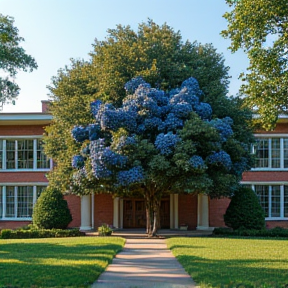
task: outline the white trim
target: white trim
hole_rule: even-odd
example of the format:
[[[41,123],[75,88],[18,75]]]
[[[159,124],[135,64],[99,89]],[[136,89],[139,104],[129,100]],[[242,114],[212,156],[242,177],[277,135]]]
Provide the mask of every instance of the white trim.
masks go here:
[[[259,167],[261,168],[251,168],[250,172],[251,171],[268,171],[272,172],[279,171],[287,172],[288,170],[288,168],[273,168],[267,167],[263,168]],[[280,158],[281,163],[280,161],[280,165],[282,165],[282,162]],[[250,171],[245,171],[248,172]],[[269,161],[270,163],[270,160]]]
[[[284,134],[279,133],[271,134],[272,133],[259,134],[255,133],[257,134],[254,134],[255,138],[261,137],[262,138],[279,138],[283,137],[284,138],[288,138],[288,134],[286,133],[282,133]]]
[[[251,186],[258,185],[288,185],[288,181],[241,181],[240,184],[247,185],[253,185]]]
[[[44,120],[51,121],[53,118],[54,117],[50,114],[40,113],[1,113],[0,116],[0,121],[25,121],[30,120],[28,121],[35,120]]]
[[[28,168],[26,169],[8,169],[4,170],[0,169],[0,173],[11,172],[9,173],[14,172],[48,172],[52,169],[46,168],[40,168],[38,169]]]
[[[0,186],[4,186],[2,187],[9,186],[48,186],[49,183],[47,182],[0,182]]]

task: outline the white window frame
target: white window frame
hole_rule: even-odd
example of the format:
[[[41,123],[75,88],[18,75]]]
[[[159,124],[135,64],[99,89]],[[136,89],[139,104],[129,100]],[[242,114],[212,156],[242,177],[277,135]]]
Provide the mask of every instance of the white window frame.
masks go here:
[[[288,171],[288,166],[286,169],[284,166],[284,140],[282,139],[287,138],[288,140],[288,134],[254,134],[255,138],[258,139],[264,138],[265,139],[269,139],[268,151],[269,155],[268,162],[268,167],[255,167],[250,170],[252,171]],[[272,157],[271,146],[272,138],[280,138],[280,167],[278,168],[273,168],[272,165]],[[256,153],[254,144],[252,147],[252,154],[254,154]]]
[[[3,221],[31,221],[33,217],[17,217],[17,210],[18,206],[17,203],[18,189],[15,187],[26,186],[32,186],[33,188],[33,208],[37,200],[37,186],[46,187],[48,186],[48,183],[38,182],[34,182],[32,183],[0,183],[0,190],[2,187],[2,214],[0,218],[0,222]],[[14,205],[15,213],[14,211],[15,217],[6,217],[6,186],[10,186],[14,187],[14,192],[15,198],[14,196],[15,202],[15,207]]]
[[[241,184],[246,185],[251,185],[252,190],[255,191],[255,186],[261,185],[264,186],[269,186],[269,211],[268,209],[269,216],[264,218],[266,219],[265,220],[270,221],[272,220],[276,221],[281,220],[288,220],[288,217],[284,217],[284,186],[288,186],[288,182],[246,182],[242,181]],[[280,217],[271,217],[271,197],[272,187],[270,186],[280,186]]]
[[[0,172],[9,172],[14,171],[12,172],[31,171],[35,171],[39,172],[44,171],[44,172],[49,171],[53,168],[53,163],[52,159],[49,159],[50,163],[50,168],[37,168],[37,140],[41,139],[44,137],[40,135],[32,135],[30,136],[0,136],[0,140],[3,140],[3,148],[2,165],[2,169],[0,169]],[[30,168],[18,169],[18,146],[17,139],[22,140],[33,140],[33,168]],[[6,162],[6,141],[9,140],[16,141],[15,146],[15,168],[11,169],[7,169]]]

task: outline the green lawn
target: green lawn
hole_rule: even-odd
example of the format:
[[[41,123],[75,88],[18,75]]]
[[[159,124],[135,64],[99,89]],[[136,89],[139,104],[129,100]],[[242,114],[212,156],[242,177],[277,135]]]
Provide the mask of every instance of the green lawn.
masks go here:
[[[189,273],[196,283],[202,287],[219,287],[228,288],[233,287],[246,288],[251,287],[256,288],[281,288],[288,287],[288,240],[245,239],[225,238],[172,238],[167,240],[168,246],[188,273]]]
[[[0,287],[18,288],[27,287],[31,287],[35,288],[42,287],[87,287],[94,282],[112,260],[115,254],[121,250],[124,244],[125,240],[121,238],[107,237],[72,237],[70,238],[58,238],[14,240],[0,240]]]

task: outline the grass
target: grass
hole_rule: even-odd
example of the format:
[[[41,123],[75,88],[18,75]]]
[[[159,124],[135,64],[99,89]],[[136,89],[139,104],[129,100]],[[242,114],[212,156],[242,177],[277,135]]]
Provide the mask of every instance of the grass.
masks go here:
[[[60,238],[5,240],[0,240],[0,287],[18,288],[27,287],[31,287],[35,288],[42,287],[87,287],[92,284],[105,269],[108,264],[112,262],[114,255],[121,250],[124,244],[125,240],[121,238],[107,237],[72,237],[70,238]]]
[[[167,240],[168,246],[172,251],[182,265],[200,287],[219,287],[228,288],[237,287],[246,288],[251,287],[256,288],[281,288],[288,287],[288,241],[284,240],[225,238],[212,238],[172,238]]]

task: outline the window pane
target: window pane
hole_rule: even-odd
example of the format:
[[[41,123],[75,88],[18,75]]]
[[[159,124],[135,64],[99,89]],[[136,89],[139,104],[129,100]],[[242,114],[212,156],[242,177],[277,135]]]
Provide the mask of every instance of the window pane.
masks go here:
[[[284,217],[288,217],[288,186],[284,186]]]
[[[271,196],[271,217],[280,217],[280,203],[281,199],[280,194],[280,186],[270,186],[272,187]]]
[[[36,187],[37,191],[37,200],[41,194],[47,187],[48,186],[38,186]]]
[[[0,186],[0,220],[2,218],[3,210],[3,199],[2,196],[3,198],[2,186]]]
[[[255,163],[257,168],[263,168],[268,167],[269,163],[269,140],[267,139],[258,139],[255,148],[256,152],[255,150],[256,161]]]
[[[33,141],[32,139],[30,140],[18,140],[18,168],[21,169],[32,169],[33,167]]]
[[[50,161],[46,156],[44,153],[43,148],[43,141],[41,139],[37,139],[37,168],[45,168],[49,169],[50,167]]]
[[[280,138],[273,138],[275,139],[271,139],[271,167],[274,168],[279,168],[281,167],[280,160]]]
[[[13,140],[7,140],[6,143],[6,169],[15,169],[15,141]]]
[[[6,189],[6,217],[15,217],[15,203],[14,190],[14,186],[7,186]]]
[[[288,168],[288,138],[284,138],[283,140],[283,144],[284,154],[283,152],[284,156],[284,168]]]
[[[17,217],[20,218],[32,217],[33,205],[33,187],[31,186],[19,186],[18,189],[17,200],[18,204],[17,211]]]
[[[265,217],[269,217],[269,186],[265,185],[255,185],[255,192],[259,199],[261,205],[264,211],[265,215]]]
[[[2,160],[3,162],[3,140],[0,140],[0,169],[3,169]]]

